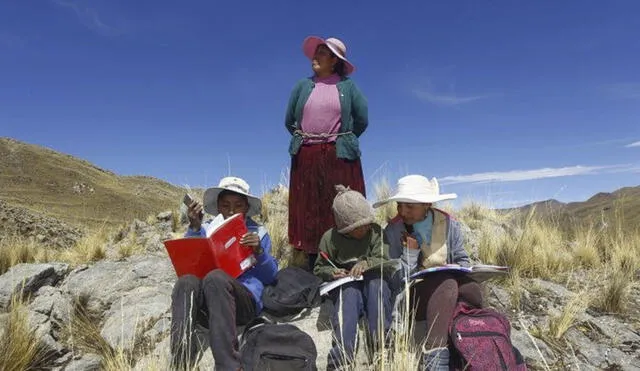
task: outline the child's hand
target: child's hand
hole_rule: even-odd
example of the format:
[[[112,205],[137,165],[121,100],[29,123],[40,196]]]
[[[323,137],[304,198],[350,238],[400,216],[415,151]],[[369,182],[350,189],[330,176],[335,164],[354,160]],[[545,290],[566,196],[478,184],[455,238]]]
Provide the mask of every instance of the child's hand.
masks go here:
[[[260,245],[260,239],[258,233],[254,232],[250,232],[243,235],[240,240],[240,244],[247,247],[251,247],[254,251],[259,249]]]
[[[352,268],[349,274],[354,277],[358,277],[362,275],[368,268],[368,264],[366,260],[362,260],[358,262],[357,262]]]
[[[407,248],[416,250],[420,248],[417,239],[409,234],[405,232],[404,232],[402,236],[402,245]]]
[[[345,277],[349,274],[348,273],[345,269],[339,269],[334,271],[332,275],[333,279],[337,279]]]

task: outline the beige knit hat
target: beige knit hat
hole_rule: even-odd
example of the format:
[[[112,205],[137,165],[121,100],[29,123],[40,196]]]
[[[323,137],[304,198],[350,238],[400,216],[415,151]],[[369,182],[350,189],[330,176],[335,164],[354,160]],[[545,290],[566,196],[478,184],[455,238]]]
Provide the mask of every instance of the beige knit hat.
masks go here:
[[[376,222],[375,221],[373,209],[362,194],[342,185],[336,185],[336,189],[338,193],[334,199],[332,208],[337,229],[339,233],[346,234],[359,227]]]

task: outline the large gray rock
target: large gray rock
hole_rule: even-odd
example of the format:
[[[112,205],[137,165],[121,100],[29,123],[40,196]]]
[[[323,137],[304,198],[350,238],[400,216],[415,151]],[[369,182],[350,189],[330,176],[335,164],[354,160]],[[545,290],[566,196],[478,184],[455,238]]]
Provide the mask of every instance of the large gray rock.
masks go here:
[[[133,368],[134,371],[145,371],[150,370],[167,371],[171,370],[170,363],[170,341],[168,336],[167,336],[158,342],[156,346],[151,352],[140,358]],[[215,370],[215,364],[214,360],[203,333],[199,333],[198,339],[201,343],[200,347],[201,351],[200,357],[197,363],[195,370],[202,371]]]
[[[135,343],[146,330],[151,327],[169,310],[171,302],[171,285],[165,284],[161,284],[154,287],[138,287],[126,293],[112,304],[110,310],[105,313],[105,321],[101,333],[105,340],[114,348],[120,348],[126,351],[133,350]]]
[[[128,292],[142,286],[161,286],[165,284],[172,285],[176,278],[174,270],[168,258],[156,256],[141,256],[133,256],[127,260],[118,262],[110,261],[100,261],[92,266],[74,270],[63,283],[63,290],[73,297],[87,297],[89,309],[95,313],[101,313],[110,309],[113,303]]]
[[[101,365],[102,359],[99,355],[93,354],[86,354],[76,359],[74,359],[66,365],[63,370],[66,371],[97,371],[101,370]]]
[[[572,328],[567,331],[565,337],[572,345],[577,359],[584,363],[600,369],[617,370],[639,370],[638,358],[631,357],[619,350],[606,345],[592,342],[586,335],[576,328]]]
[[[531,336],[524,330],[519,330],[512,327],[511,338],[512,344],[519,350],[528,365],[543,368],[545,364],[554,364],[557,360],[556,356],[550,348],[541,340]]]
[[[6,310],[10,304],[12,296],[20,294],[27,295],[33,294],[39,289],[44,286],[55,286],[68,270],[68,264],[52,263],[50,264],[19,264],[12,267],[4,274],[0,278],[0,310]]]

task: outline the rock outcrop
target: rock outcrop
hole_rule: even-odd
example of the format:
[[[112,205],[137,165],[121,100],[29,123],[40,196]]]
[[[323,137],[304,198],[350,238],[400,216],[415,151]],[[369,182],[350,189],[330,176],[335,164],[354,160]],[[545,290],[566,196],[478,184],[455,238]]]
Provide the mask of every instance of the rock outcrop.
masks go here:
[[[82,236],[82,232],[78,229],[52,217],[32,211],[28,209],[11,205],[4,201],[0,200],[0,236],[17,236],[29,238],[44,246],[56,248],[64,248],[73,246]]]

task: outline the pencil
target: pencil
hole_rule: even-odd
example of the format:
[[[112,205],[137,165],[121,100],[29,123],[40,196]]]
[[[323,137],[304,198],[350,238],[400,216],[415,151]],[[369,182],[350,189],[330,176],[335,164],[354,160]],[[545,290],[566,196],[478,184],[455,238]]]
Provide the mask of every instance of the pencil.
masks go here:
[[[335,269],[339,270],[341,268],[339,268],[329,259],[328,254],[324,253],[326,252],[321,251],[320,254],[323,258],[327,260]]]

